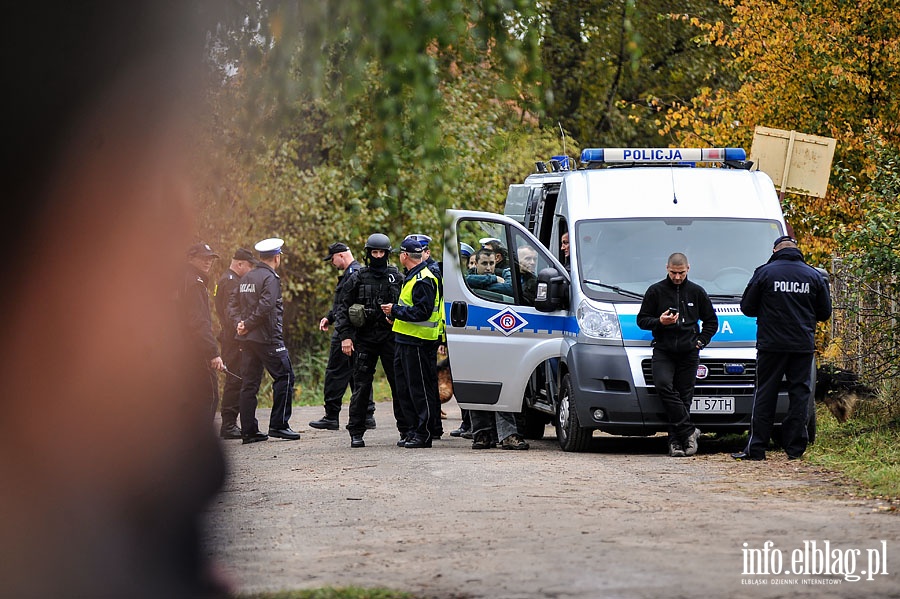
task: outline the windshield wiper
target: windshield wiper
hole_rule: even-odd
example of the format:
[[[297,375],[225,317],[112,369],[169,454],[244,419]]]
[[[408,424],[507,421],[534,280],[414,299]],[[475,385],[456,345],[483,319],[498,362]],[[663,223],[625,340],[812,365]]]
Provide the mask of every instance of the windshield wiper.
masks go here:
[[[742,296],[739,294],[709,294],[709,298],[712,300],[734,300]]]
[[[643,295],[639,293],[624,289],[620,287],[603,283],[599,281],[585,279],[583,283],[608,289],[625,296],[637,299],[643,299]]]

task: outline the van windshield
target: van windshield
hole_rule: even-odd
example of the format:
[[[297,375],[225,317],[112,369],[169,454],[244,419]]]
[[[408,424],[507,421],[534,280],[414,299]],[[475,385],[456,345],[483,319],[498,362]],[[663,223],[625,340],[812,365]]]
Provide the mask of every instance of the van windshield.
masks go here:
[[[607,300],[627,295],[611,290],[610,286],[629,292],[643,294],[649,286],[665,277],[667,259],[673,252],[682,252],[687,256],[690,266],[689,279],[703,286],[711,296],[729,296],[737,299],[743,292],[755,268],[770,258],[774,240],[783,234],[779,222],[771,220],[729,219],[640,218],[636,219],[592,220],[577,222],[575,226],[576,247],[574,251],[584,294],[594,299]]]

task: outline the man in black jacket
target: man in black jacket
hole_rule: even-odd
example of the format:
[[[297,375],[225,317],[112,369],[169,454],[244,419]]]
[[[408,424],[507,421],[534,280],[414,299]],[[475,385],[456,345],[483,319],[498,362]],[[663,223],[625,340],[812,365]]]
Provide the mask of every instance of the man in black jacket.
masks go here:
[[[335,327],[340,338],[342,352],[348,356],[353,356],[353,374],[356,386],[351,397],[347,429],[351,438],[351,448],[365,448],[363,437],[366,430],[366,414],[377,364],[380,359],[392,393],[394,413],[401,436],[405,435],[406,429],[395,394],[394,363],[394,340],[391,326],[379,307],[382,303],[397,301],[403,279],[397,268],[389,263],[389,256],[392,249],[390,239],[382,233],[374,233],[368,237],[365,246],[366,266],[351,275],[347,282],[336,315]]]
[[[674,252],[667,260],[667,278],[650,286],[645,294],[636,321],[641,329],[653,331],[652,373],[655,387],[669,419],[669,456],[677,457],[696,455],[700,431],[692,423],[690,413],[699,361],[699,351],[709,343],[718,328],[718,320],[708,295],[702,287],[688,280],[687,275],[690,267],[686,255]]]
[[[794,238],[783,236],[775,240],[772,255],[766,264],[757,268],[744,291],[741,303],[741,311],[748,316],[757,317],[757,382],[748,443],[744,450],[731,455],[736,459],[763,460],[771,435],[781,379],[786,378],[789,397],[788,414],[782,424],[782,444],[789,459],[800,459],[808,444],[807,424],[814,356],[816,323],[825,321],[831,316],[832,306],[828,281],[820,272],[805,263]]]
[[[237,293],[239,281],[252,268],[255,261],[252,253],[244,248],[238,248],[234,254],[229,267],[218,280],[214,292],[214,304],[221,328],[219,340],[224,365],[228,368],[224,383],[222,396],[220,437],[224,439],[241,439],[241,431],[237,424],[241,383],[241,379],[237,377],[241,370],[242,356],[240,342],[235,339],[234,331],[240,315],[235,312],[229,312],[229,304],[231,296]]]
[[[290,359],[283,337],[283,302],[279,276],[275,271],[281,264],[283,239],[271,238],[257,243],[255,248],[259,255],[259,263],[241,279],[236,296],[240,318],[236,326],[237,337],[242,343],[243,352],[241,373],[242,383],[240,402],[240,411],[242,438],[244,444],[266,440],[268,436],[260,432],[255,414],[258,394],[264,368],[273,377],[273,403],[269,426],[269,435],[286,440],[297,440],[301,436],[289,427],[294,387],[294,376]]]
[[[214,261],[219,257],[207,244],[197,243],[190,247],[187,254],[187,264],[183,286],[179,294],[179,305],[188,345],[191,349],[192,369],[194,375],[192,392],[210,407],[210,413],[214,416],[218,401],[218,382],[215,375],[216,371],[223,371],[225,367],[212,331],[212,324],[207,277]]]
[[[352,393],[356,386],[353,376],[353,358],[344,354],[341,347],[341,339],[336,328],[331,336],[330,351],[325,371],[323,392],[324,398],[325,416],[321,419],[309,422],[309,426],[316,429],[339,430],[338,416],[341,410],[343,398],[349,385]],[[345,243],[335,242],[330,245],[324,260],[343,272],[340,276],[335,291],[332,306],[327,315],[320,320],[319,330],[327,332],[330,324],[334,324],[346,283],[351,275],[363,267],[355,260],[349,247]],[[375,406],[372,393],[370,391],[366,423],[366,429],[373,429],[377,426],[374,417]]]

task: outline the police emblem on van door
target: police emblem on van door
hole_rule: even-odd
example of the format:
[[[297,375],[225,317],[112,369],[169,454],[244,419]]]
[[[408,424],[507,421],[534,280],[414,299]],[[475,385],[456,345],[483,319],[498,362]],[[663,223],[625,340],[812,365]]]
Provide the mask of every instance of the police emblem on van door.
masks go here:
[[[506,336],[508,336],[518,331],[529,323],[515,312],[507,307],[488,320],[495,328]]]

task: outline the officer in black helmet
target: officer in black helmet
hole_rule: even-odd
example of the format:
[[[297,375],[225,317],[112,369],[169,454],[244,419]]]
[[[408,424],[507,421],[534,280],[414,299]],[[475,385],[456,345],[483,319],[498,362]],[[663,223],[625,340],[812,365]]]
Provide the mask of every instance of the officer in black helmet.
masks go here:
[[[353,377],[356,385],[351,397],[347,429],[351,437],[351,448],[365,447],[363,436],[365,432],[368,403],[377,363],[380,357],[393,397],[395,386],[393,361],[394,357],[394,337],[390,323],[380,309],[380,304],[396,302],[399,296],[403,278],[398,269],[387,262],[392,249],[390,239],[382,233],[374,233],[368,237],[365,246],[365,266],[352,274],[347,281],[336,313],[335,328],[341,340],[341,349],[347,356],[354,355]],[[404,438],[408,427],[404,424],[398,405],[394,401],[394,413],[400,435]]]

